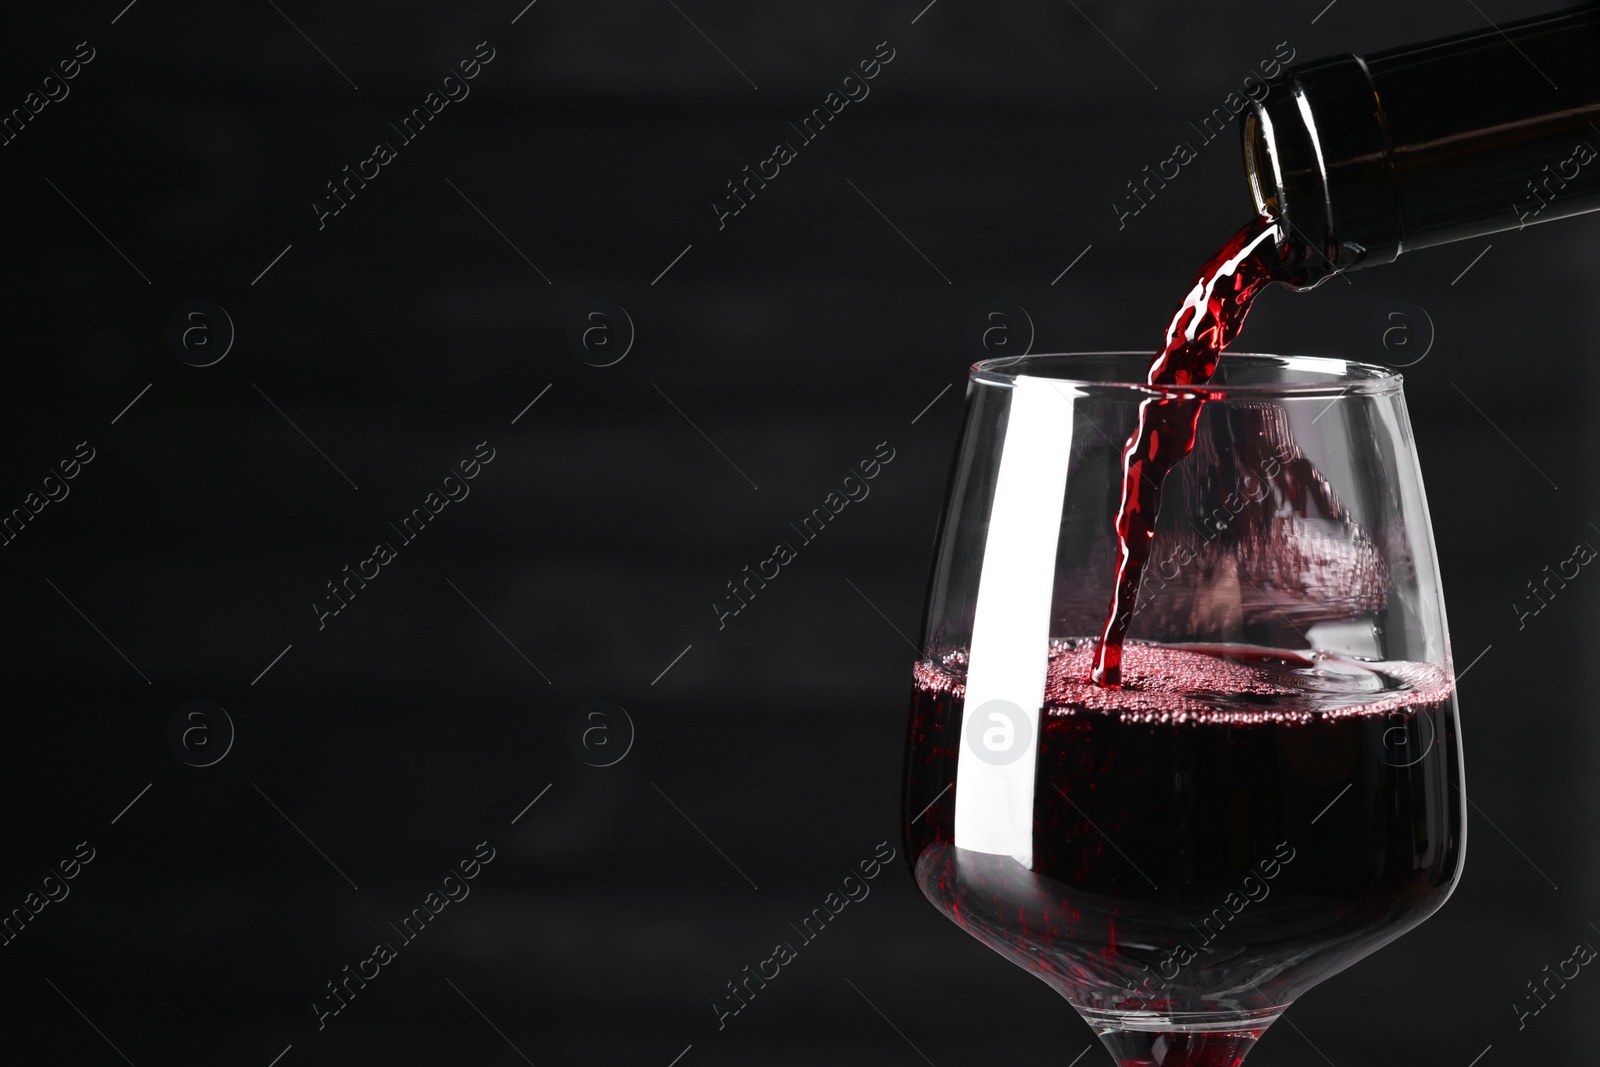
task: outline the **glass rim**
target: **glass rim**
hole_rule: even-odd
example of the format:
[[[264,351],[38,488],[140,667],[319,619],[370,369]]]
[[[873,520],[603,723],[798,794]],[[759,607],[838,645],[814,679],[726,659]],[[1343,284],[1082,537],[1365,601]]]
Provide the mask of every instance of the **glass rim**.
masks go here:
[[[1321,397],[1392,395],[1401,391],[1404,377],[1399,371],[1380,365],[1333,357],[1225,351],[1222,366],[1271,366],[1298,373],[1325,376],[1325,380],[1283,382],[1209,383],[1191,386],[1153,386],[1141,380],[1091,379],[1069,374],[1047,374],[1029,373],[1030,368],[1012,371],[1019,364],[1047,362],[1072,370],[1070,361],[1121,358],[1142,361],[1140,366],[1148,365],[1153,354],[1148,350],[1099,350],[1091,351],[1039,353],[991,358],[972,363],[968,379],[979,384],[1010,387],[1021,377],[1031,377],[1093,391],[1118,390],[1168,397],[1177,393],[1204,396],[1215,400],[1231,397]]]

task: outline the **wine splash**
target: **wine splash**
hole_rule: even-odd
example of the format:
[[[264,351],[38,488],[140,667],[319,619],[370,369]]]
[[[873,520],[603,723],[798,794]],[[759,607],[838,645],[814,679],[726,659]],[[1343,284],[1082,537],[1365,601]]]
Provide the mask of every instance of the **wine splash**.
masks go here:
[[[1169,470],[1193,449],[1206,386],[1215,372],[1222,350],[1238,335],[1256,295],[1279,276],[1283,235],[1279,221],[1261,216],[1244,227],[1205,264],[1168,327],[1164,344],[1151,363],[1145,383],[1177,391],[1142,401],[1136,427],[1123,448],[1121,496],[1115,527],[1117,554],[1114,589],[1090,674],[1092,681],[1105,688],[1120,689],[1122,652],[1154,534],[1162,483]]]

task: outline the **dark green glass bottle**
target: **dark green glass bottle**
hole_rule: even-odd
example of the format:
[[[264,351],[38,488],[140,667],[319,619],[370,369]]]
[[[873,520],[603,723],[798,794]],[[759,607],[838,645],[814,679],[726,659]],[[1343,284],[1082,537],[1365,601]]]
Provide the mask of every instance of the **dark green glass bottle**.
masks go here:
[[[1268,92],[1242,114],[1246,168],[1257,211],[1284,219],[1291,284],[1309,287],[1336,271],[1390,262],[1404,251],[1457,241],[1600,209],[1600,4],[1589,5],[1365,56],[1339,55],[1295,65],[1270,82]]]

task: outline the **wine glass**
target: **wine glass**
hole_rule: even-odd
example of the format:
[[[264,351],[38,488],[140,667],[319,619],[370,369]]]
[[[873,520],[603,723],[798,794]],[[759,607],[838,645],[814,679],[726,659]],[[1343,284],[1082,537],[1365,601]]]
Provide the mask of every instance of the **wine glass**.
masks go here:
[[[923,895],[971,935],[1052,985],[1091,1025],[1122,1067],[1237,1067],[1258,1038],[1299,995],[1420,923],[1452,893],[1464,861],[1465,829],[1454,676],[1429,518],[1399,375],[1385,368],[1325,358],[1227,354],[1209,386],[1166,389],[1142,385],[1147,353],[1094,353],[987,360],[972,367],[960,443],[937,542],[910,715],[902,819],[908,857]],[[1188,404],[1195,418],[1195,448],[1169,474],[1122,660],[1122,688],[1099,688],[1088,679],[1113,585],[1122,452],[1142,404]]]

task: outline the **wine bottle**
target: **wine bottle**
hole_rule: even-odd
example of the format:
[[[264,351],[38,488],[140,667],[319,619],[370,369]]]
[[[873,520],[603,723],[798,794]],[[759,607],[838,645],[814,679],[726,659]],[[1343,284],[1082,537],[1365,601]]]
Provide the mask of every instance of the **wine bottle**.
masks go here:
[[[1453,242],[1600,209],[1600,4],[1589,5],[1368,55],[1339,54],[1286,68],[1241,117],[1247,177],[1258,213],[1281,219],[1288,284],[1306,289],[1338,271],[1391,262],[1405,251]]]

